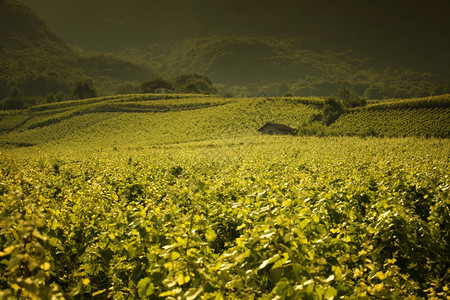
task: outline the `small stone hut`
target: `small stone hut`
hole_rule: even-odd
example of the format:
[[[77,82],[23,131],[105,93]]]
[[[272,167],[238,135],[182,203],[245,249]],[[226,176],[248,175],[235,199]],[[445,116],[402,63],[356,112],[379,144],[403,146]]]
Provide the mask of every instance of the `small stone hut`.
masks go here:
[[[261,127],[261,128],[257,130],[263,134],[276,135],[293,135],[295,131],[296,130],[286,125],[268,122],[266,124]]]

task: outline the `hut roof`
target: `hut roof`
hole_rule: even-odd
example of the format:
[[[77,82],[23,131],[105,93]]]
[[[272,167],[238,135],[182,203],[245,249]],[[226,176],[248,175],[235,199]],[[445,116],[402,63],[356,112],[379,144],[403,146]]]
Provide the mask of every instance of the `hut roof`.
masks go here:
[[[280,124],[268,122],[266,124],[261,127],[258,131],[262,131],[266,128],[268,127],[277,129],[282,131],[291,132],[295,131],[296,130],[288,126],[283,124]]]

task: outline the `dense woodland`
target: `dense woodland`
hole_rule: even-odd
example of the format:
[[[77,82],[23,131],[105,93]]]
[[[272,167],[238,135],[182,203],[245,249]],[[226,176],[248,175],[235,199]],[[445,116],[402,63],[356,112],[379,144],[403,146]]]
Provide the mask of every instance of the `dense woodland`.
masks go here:
[[[396,68],[382,64],[372,57],[364,56],[352,51],[319,51],[305,49],[300,40],[269,38],[212,37],[199,39],[185,40],[173,47],[158,46],[149,48],[148,51],[137,50],[124,52],[125,57],[132,57],[151,61],[154,69],[172,75],[179,73],[194,72],[209,76],[218,86],[220,90],[238,96],[256,96],[260,95],[279,96],[288,91],[297,96],[328,96],[335,93],[341,87],[349,88],[361,96],[371,99],[419,97],[450,92],[450,82],[428,72],[421,72],[406,68]]]

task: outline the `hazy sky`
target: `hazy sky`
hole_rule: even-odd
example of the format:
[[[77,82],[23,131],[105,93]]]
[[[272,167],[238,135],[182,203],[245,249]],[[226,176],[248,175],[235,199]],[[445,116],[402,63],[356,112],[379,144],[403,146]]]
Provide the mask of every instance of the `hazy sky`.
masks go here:
[[[289,37],[309,37],[311,41],[315,39],[337,45],[341,39],[343,46],[371,34],[376,38],[392,35],[392,40],[397,40],[406,34],[429,34],[421,31],[424,26],[432,31],[441,30],[438,34],[443,35],[448,31],[449,20],[450,1],[444,0],[261,0],[125,0],[21,0],[43,17],[53,30],[68,42],[88,49],[101,50],[116,50],[125,48],[142,47],[157,42],[178,40],[184,38],[217,35],[268,36]]]

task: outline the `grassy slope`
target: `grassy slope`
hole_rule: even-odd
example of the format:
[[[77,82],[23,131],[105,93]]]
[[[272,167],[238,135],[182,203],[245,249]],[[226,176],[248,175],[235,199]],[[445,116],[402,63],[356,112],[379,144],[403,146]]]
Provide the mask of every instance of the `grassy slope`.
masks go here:
[[[446,138],[450,137],[450,95],[432,97],[415,99],[386,101],[370,104],[364,107],[355,109],[340,117],[330,128],[333,133],[345,135],[371,135],[391,137],[412,136],[437,137]]]

